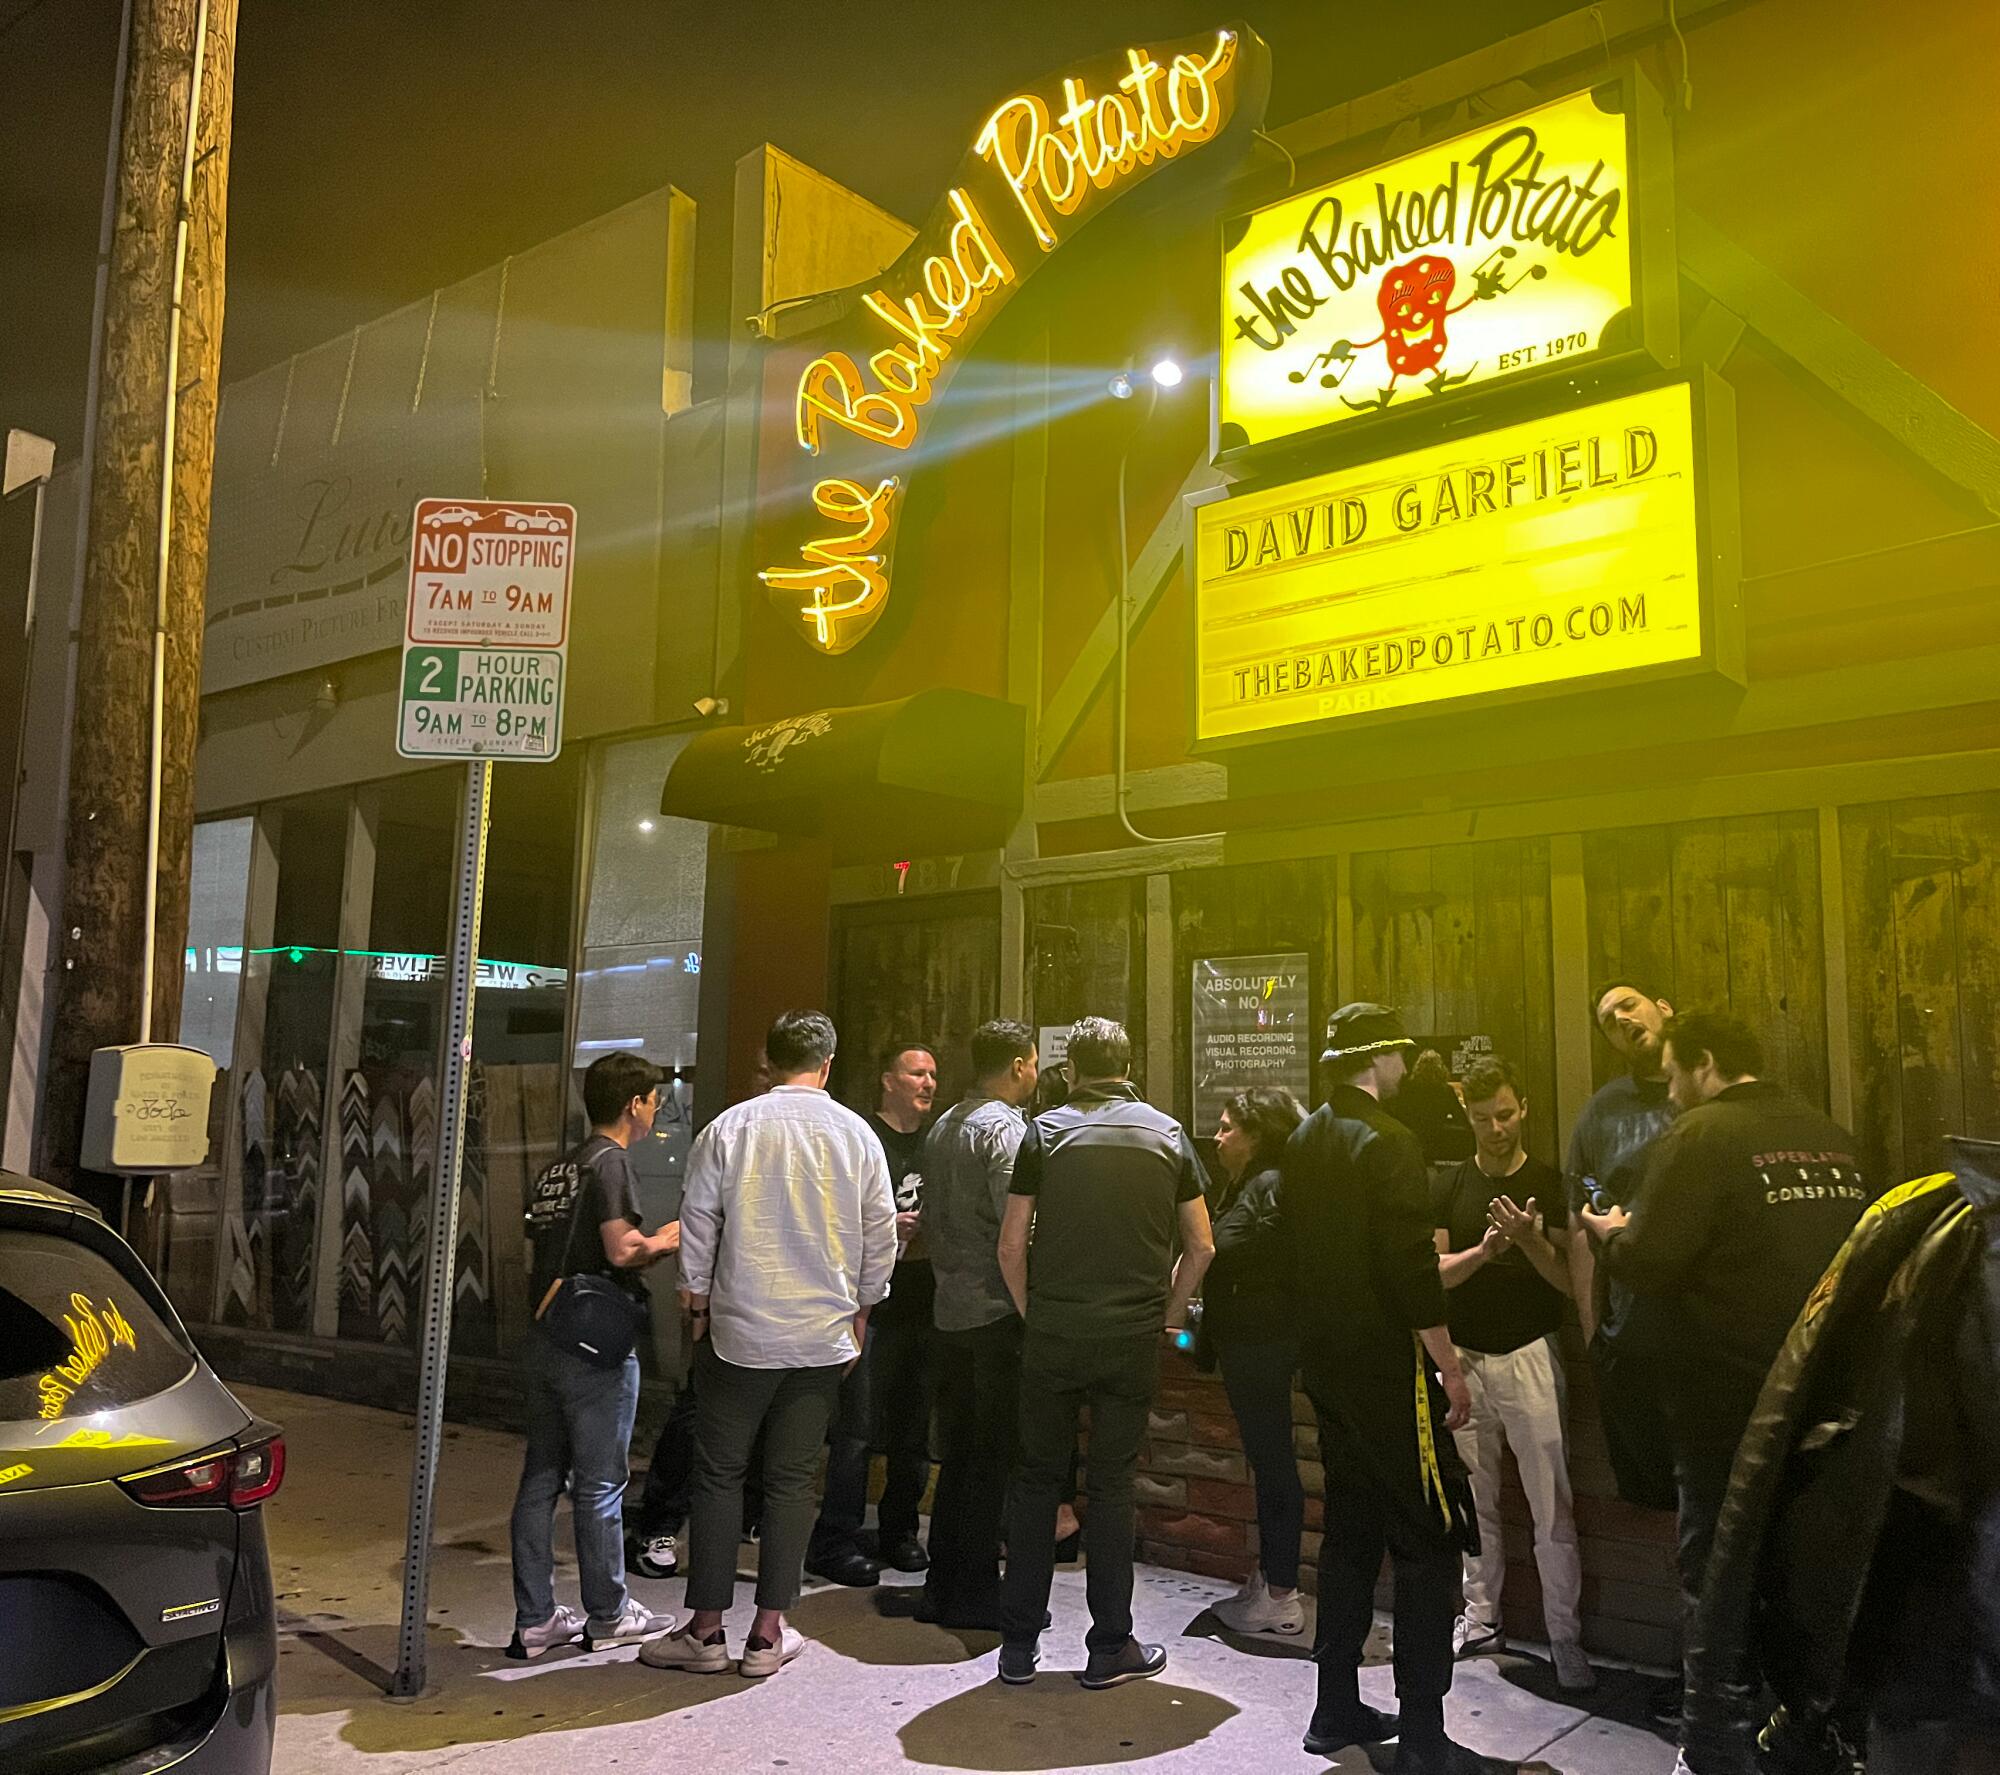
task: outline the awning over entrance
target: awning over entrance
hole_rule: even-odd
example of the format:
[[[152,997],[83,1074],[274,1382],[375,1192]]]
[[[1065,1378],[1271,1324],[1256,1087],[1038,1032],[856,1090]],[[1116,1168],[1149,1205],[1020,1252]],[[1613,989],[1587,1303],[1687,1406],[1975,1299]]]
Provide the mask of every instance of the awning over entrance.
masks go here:
[[[817,711],[758,726],[721,728],[698,736],[676,758],[662,791],[662,814],[828,840],[840,860],[883,859],[986,848],[1002,844],[1022,805],[1025,733],[1024,710],[1011,703],[959,690],[937,688],[897,701]]]

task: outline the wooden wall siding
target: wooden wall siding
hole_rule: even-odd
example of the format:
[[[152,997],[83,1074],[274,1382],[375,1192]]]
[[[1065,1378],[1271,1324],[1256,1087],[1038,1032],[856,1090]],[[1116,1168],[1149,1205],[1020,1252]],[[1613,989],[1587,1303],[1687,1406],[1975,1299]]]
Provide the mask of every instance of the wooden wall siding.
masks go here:
[[[1823,1108],[1828,1100],[1822,916],[1816,812],[1806,809],[1774,814],[1585,833],[1583,843],[1590,976],[1593,985],[1634,974],[1680,1009],[1727,1007],[1750,1022],[1765,1042],[1767,1075]],[[1593,1062],[1598,1085],[1614,1076],[1621,1062],[1605,1042],[1593,1040]]]
[[[1537,837],[1354,855],[1351,871],[1355,995],[1396,1008],[1414,1035],[1486,1035],[1520,1070],[1530,1104],[1529,1145],[1537,1156],[1554,1162],[1558,1153],[1547,840]]]
[[[877,1106],[879,1050],[892,1039],[932,1044],[939,1063],[939,1104],[953,1102],[970,1084],[969,1039],[976,1026],[999,1013],[999,916],[996,896],[980,896],[977,905],[962,900],[933,910],[896,907],[887,913],[874,908],[836,915],[833,942],[834,1017],[840,1040],[832,1085],[835,1095],[864,1114]]]
[[[1174,948],[1174,1113],[1187,1125],[1192,1112],[1192,968],[1199,958],[1301,951],[1310,956],[1309,1040],[1317,1041],[1332,1005],[1336,979],[1337,933],[1336,864],[1331,858],[1228,866],[1176,872],[1172,877]]]
[[[1949,1167],[1948,1134],[2000,1136],[2000,873],[2000,794],[1985,793],[1843,808],[1840,813],[1857,1128],[1874,1179],[1889,1184]]]
[[[1134,1077],[1143,1090],[1146,1046],[1146,880],[1140,875],[1034,888],[1025,894],[1027,1021],[1034,1026],[1066,1025],[1085,1015],[1109,1016],[1124,1024],[1132,1040]]]

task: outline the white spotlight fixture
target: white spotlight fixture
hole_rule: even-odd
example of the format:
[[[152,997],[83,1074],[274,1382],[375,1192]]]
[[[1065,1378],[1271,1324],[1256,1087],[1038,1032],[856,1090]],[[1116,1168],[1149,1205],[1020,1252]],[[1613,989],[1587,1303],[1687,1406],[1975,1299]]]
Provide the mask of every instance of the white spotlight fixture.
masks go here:
[[[1172,388],[1181,384],[1184,379],[1184,370],[1176,360],[1170,357],[1162,357],[1153,364],[1151,374],[1155,383],[1162,388]]]
[[[1108,385],[1109,392],[1115,398],[1121,400],[1129,400],[1135,392],[1135,385],[1131,376],[1127,373],[1121,371],[1110,378]]]

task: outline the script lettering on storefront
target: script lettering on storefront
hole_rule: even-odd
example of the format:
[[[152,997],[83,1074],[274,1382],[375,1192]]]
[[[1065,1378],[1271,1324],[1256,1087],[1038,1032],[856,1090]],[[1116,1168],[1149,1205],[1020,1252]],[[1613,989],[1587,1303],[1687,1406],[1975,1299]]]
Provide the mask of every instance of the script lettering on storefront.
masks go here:
[[[864,456],[869,472],[827,474],[811,487],[813,522],[796,544],[798,561],[764,568],[758,578],[811,645],[831,655],[847,651],[878,621],[888,600],[896,523],[906,484],[899,462],[920,442],[924,414],[978,335],[1041,258],[1063,243],[1098,207],[1164,164],[1216,138],[1240,110],[1259,111],[1266,77],[1263,45],[1249,32],[1233,28],[1156,52],[1130,47],[1118,61],[1062,78],[1057,94],[1024,93],[1006,99],[986,118],[956,181],[924,229],[878,283],[861,289],[847,316],[879,343],[821,349],[798,372],[792,401],[795,441],[814,459],[837,444],[847,456]]]
[[[1636,120],[1647,100],[1635,81],[1575,94],[1330,186],[1285,199],[1229,224],[1225,251],[1218,445],[1226,455],[1494,382],[1642,344],[1636,306],[1646,294],[1634,184]]]
[[[1698,522],[1695,410],[1689,386],[1677,384],[1251,494],[1206,502],[1195,509],[1198,737],[1206,742],[1640,671],[1701,666],[1715,657]]]

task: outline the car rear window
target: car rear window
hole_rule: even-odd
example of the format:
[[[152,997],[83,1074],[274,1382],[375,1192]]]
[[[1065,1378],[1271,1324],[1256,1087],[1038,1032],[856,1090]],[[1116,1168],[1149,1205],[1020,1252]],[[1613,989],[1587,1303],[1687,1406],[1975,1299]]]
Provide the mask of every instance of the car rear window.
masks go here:
[[[143,1401],[184,1379],[194,1366],[190,1353],[132,1285],[105,1258],[81,1244],[48,1234],[0,1229],[0,1421],[56,1423]]]

